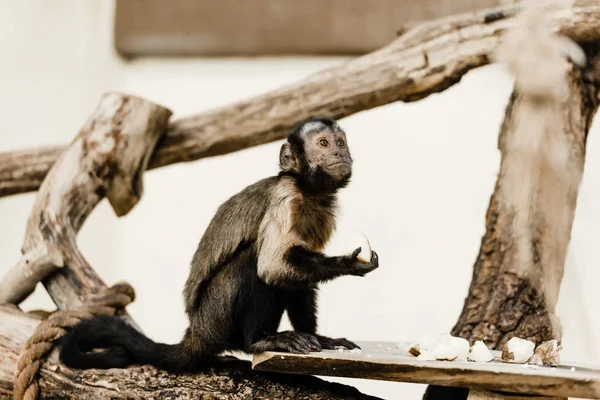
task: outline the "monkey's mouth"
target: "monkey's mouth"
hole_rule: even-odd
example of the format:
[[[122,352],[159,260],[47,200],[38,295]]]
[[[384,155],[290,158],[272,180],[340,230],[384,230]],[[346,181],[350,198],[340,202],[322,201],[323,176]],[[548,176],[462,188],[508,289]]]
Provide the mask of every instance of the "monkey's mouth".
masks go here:
[[[328,167],[332,167],[342,165],[349,166],[350,164],[349,162],[343,161],[336,161],[338,162],[331,163],[326,166]]]

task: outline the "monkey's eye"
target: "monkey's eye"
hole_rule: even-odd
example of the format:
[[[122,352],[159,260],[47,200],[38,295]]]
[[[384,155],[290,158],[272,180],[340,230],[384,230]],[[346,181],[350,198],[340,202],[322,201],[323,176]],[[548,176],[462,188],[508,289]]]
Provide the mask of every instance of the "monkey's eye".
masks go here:
[[[344,141],[340,139],[337,140],[337,144],[339,147],[343,147],[344,145]]]
[[[328,145],[328,141],[324,139],[321,139],[319,142],[320,145],[324,147],[326,147]]]

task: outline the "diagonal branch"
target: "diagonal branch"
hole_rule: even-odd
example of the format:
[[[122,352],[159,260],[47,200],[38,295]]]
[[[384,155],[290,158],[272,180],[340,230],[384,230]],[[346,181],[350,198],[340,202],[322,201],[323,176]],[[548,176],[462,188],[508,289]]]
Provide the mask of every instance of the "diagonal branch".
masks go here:
[[[172,123],[163,139],[159,143],[149,165],[150,169],[212,156],[216,156],[281,139],[291,127],[309,116],[322,116],[340,118],[396,101],[413,102],[442,91],[455,84],[470,70],[489,63],[489,55],[495,48],[503,31],[514,25],[514,10],[495,9],[482,12],[465,14],[428,22],[411,29],[382,49],[355,59],[341,66],[327,69],[291,85],[229,106],[180,119]],[[43,179],[63,148],[59,146],[0,154],[0,197],[37,190]],[[600,40],[600,6],[596,0],[575,0],[572,10],[558,8],[549,14],[553,28],[578,41]]]

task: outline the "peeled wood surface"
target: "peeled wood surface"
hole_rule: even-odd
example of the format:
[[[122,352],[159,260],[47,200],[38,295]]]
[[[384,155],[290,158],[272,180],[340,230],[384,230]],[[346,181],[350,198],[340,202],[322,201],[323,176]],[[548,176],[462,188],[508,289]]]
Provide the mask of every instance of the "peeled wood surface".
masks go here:
[[[388,45],[377,51],[355,59],[340,66],[327,69],[286,87],[218,109],[183,118],[173,122],[151,158],[149,168],[155,168],[171,164],[224,154],[284,138],[290,128],[310,116],[325,116],[339,119],[372,108],[397,101],[411,102],[424,98],[433,93],[441,92],[459,81],[466,72],[489,63],[488,55],[496,46],[503,31],[514,24],[513,17],[491,10],[486,12],[456,16],[423,24],[412,29]],[[0,154],[0,197],[37,190],[57,154],[57,147]],[[573,12],[566,10],[550,12],[550,17],[555,28],[577,41],[600,39],[600,4],[595,0],[575,0]]]
[[[283,372],[293,374],[305,374],[430,384],[465,387],[516,393],[597,399],[600,393],[600,368],[562,361],[559,367],[536,367],[510,364],[499,361],[500,352],[494,350],[495,359],[489,363],[434,361],[423,361],[407,355],[402,349],[397,347],[398,342],[356,342],[363,349],[359,355],[346,350],[342,352],[331,350],[303,355],[275,352],[269,352],[254,356],[253,368],[257,370]]]
[[[136,97],[112,93],[104,95],[96,109],[68,148],[62,152],[39,190],[28,221],[22,252],[23,259],[9,270],[0,283],[0,302],[17,304],[26,298],[34,289],[37,283],[42,280],[53,300],[61,310],[79,304],[89,295],[106,286],[85,259],[77,247],[76,236],[83,223],[101,199],[107,198],[118,216],[124,215],[132,209],[143,194],[142,177],[150,156],[171,115],[170,110]]]
[[[150,367],[135,367],[126,369],[94,370],[79,371],[70,369],[59,363],[55,351],[42,367],[40,383],[41,399],[76,399],[80,400],[115,399],[193,399],[248,400],[255,399],[374,400],[379,399],[361,393],[353,387],[324,381],[311,376],[292,376],[280,374],[254,372],[249,362],[233,359],[228,367],[214,368],[211,372],[186,375],[168,374]],[[15,306],[0,306],[0,399],[12,400],[13,379],[19,352],[40,321],[39,317],[21,312]]]

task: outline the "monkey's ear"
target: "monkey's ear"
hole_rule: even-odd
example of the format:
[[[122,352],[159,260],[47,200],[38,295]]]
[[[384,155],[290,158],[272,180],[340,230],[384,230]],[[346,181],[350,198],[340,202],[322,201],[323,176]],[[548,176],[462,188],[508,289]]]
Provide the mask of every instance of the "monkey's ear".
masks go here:
[[[281,148],[279,158],[280,167],[282,171],[291,171],[298,172],[299,168],[299,164],[298,160],[296,156],[293,152],[289,143],[284,143]]]

